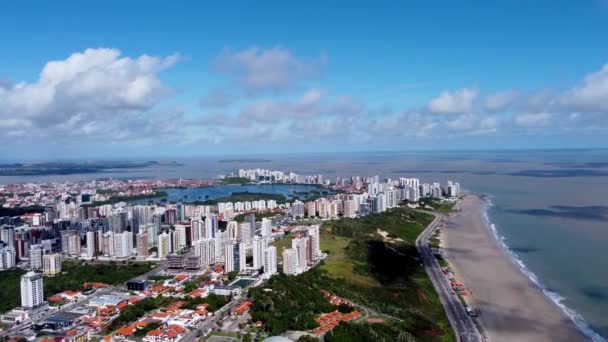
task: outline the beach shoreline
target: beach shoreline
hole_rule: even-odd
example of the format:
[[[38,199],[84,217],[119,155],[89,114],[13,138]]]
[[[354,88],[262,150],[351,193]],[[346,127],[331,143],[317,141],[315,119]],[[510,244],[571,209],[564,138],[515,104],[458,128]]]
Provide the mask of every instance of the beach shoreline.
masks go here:
[[[458,205],[459,211],[452,215],[442,230],[441,239],[444,253],[457,279],[463,283],[473,295],[466,298],[468,303],[478,309],[480,314],[477,319],[490,341],[585,341],[590,339],[583,334],[566,314],[553,302],[542,291],[514,262],[501,245],[485,220],[486,201],[478,195],[467,195]]]

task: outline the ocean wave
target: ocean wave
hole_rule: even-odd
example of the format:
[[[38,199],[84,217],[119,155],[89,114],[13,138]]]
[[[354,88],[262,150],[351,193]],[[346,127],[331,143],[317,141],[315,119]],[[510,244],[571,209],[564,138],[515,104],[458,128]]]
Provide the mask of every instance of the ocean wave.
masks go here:
[[[527,268],[524,262],[520,259],[518,255],[509,248],[506,242],[506,238],[497,231],[496,226],[489,218],[488,212],[493,203],[490,196],[484,196],[485,204],[482,215],[487,228],[491,231],[494,238],[498,243],[501,248],[519,268],[522,273],[526,276],[541,290],[543,294],[559,307],[571,320],[584,335],[594,342],[606,342],[607,340],[594,331],[591,327],[578,312],[567,306],[562,302],[566,299],[559,294],[549,290],[543,285],[535,274]]]

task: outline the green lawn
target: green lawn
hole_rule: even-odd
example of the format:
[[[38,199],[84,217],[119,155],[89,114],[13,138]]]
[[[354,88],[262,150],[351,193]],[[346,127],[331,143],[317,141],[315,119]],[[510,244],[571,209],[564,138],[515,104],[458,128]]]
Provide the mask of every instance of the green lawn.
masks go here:
[[[294,237],[294,236],[290,234],[285,236],[280,239],[274,241],[273,243],[271,244],[277,248],[277,258],[278,260],[282,260],[282,253],[285,248],[291,248],[292,244],[292,241]]]
[[[337,278],[341,278],[349,282],[351,282],[366,286],[379,286],[380,284],[372,277],[354,273],[354,266],[364,266],[365,262],[353,260],[347,255],[346,248],[353,239],[327,234],[322,234],[321,239],[321,250],[329,253],[328,257],[324,260],[324,264],[319,268],[328,272],[328,275]]]

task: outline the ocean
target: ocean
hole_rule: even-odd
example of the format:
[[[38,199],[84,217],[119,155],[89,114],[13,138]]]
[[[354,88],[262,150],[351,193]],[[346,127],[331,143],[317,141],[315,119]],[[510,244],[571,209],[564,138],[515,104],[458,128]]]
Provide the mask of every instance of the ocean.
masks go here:
[[[332,179],[357,175],[366,176],[378,175],[389,178],[406,177],[418,177],[424,182],[453,180],[460,182],[462,187],[468,191],[485,194],[488,200],[487,215],[488,225],[513,261],[558,305],[571,317],[590,339],[601,341],[608,336],[608,174],[608,150],[537,150],[533,151],[461,151],[333,153],[255,156],[255,161],[215,158],[195,160],[177,160],[184,165],[163,166],[133,170],[112,171],[103,173],[54,176],[0,177],[0,184],[18,182],[80,180],[104,178],[206,178],[235,172],[240,168],[268,168],[307,174],[321,174]]]

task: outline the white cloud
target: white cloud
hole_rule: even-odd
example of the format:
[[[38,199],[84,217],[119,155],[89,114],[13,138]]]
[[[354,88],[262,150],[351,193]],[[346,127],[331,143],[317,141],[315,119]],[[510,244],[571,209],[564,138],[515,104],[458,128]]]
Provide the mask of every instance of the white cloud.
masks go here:
[[[477,95],[477,90],[473,88],[464,88],[452,92],[448,91],[443,91],[438,97],[431,100],[427,107],[430,112],[437,114],[461,114],[469,112],[473,109],[473,103]]]
[[[148,128],[147,118],[140,118],[170,91],[161,84],[158,77],[159,73],[177,62],[179,56],[158,57],[143,55],[136,58],[122,57],[120,50],[107,48],[98,48],[72,54],[66,60],[50,61],[44,66],[37,81],[31,83],[23,82],[12,85],[5,86],[0,93],[0,120],[24,127],[36,126],[35,134],[42,136],[51,132],[57,134],[59,129],[65,135],[104,133],[108,137],[116,132],[128,130],[124,127],[131,122]]]
[[[228,75],[249,94],[270,91],[276,92],[286,90],[301,81],[317,77],[326,61],[324,53],[312,60],[305,61],[295,56],[290,50],[277,46],[270,49],[262,49],[255,47],[236,52],[226,48],[215,60],[212,66],[215,71]]]
[[[541,127],[549,125],[553,116],[552,113],[542,112],[540,113],[526,113],[520,114],[515,117],[515,123],[520,126],[525,127]]]
[[[518,92],[511,90],[503,91],[499,92],[486,96],[484,103],[485,109],[492,112],[504,110],[510,107],[518,97]]]
[[[608,112],[608,63],[599,70],[586,76],[580,84],[566,93],[561,101],[566,107],[584,111]]]
[[[202,108],[221,108],[226,107],[232,104],[235,100],[234,96],[228,93],[226,90],[218,88],[213,88],[202,98],[199,103]]]

